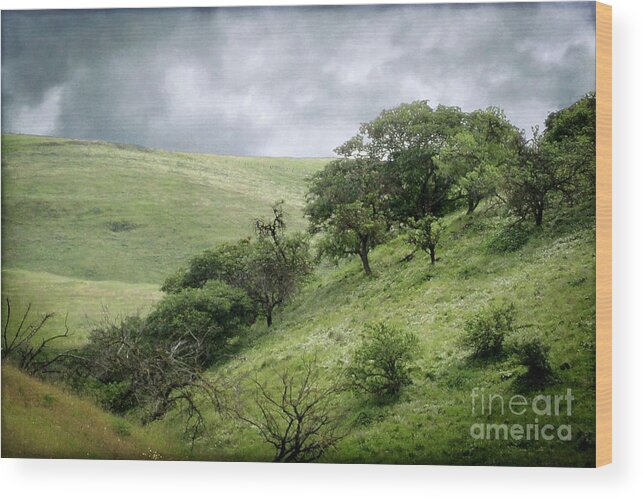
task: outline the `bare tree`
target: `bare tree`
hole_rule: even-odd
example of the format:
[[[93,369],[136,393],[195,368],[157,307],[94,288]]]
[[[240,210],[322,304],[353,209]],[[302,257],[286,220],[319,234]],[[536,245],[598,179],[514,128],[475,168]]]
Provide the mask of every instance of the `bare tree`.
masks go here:
[[[109,401],[109,409],[118,413],[125,412],[134,406],[143,408],[141,422],[145,424],[161,419],[174,407],[183,410],[186,415],[185,434],[193,440],[204,430],[204,418],[197,401],[199,391],[202,387],[201,359],[205,346],[203,340],[188,331],[176,338],[152,342],[143,320],[135,316],[115,321],[105,317],[104,323],[93,330],[87,344],[81,351],[76,364],[77,376],[82,377],[91,376],[106,385],[116,384],[122,387]]]
[[[283,200],[272,206],[273,216],[271,220],[255,219],[254,226],[258,240],[253,244],[247,260],[247,267],[242,274],[242,287],[248,294],[254,302],[258,304],[266,320],[267,328],[272,326],[274,309],[282,305],[294,295],[308,275],[312,272],[312,264],[309,252],[309,239],[302,234],[286,234],[285,214],[283,210]]]
[[[320,379],[320,372],[316,359],[304,360],[303,372],[293,375],[286,371],[279,375],[279,389],[273,391],[266,384],[254,379],[251,395],[253,402],[253,412],[241,409],[238,405],[233,408],[233,415],[242,421],[258,430],[263,440],[274,448],[274,462],[311,462],[317,460],[329,449],[345,436],[340,430],[341,417],[333,409],[333,403],[336,395],[343,389],[340,385],[333,383],[323,388]]]
[[[33,322],[29,321],[29,317],[31,310],[31,302],[27,307],[14,332],[9,331],[11,316],[11,306],[10,299],[6,298],[6,304],[7,308],[6,321],[2,331],[1,359],[14,359],[19,368],[31,374],[43,374],[49,371],[55,364],[71,355],[74,349],[69,349],[51,354],[51,343],[70,336],[66,315],[63,333],[41,338],[38,342],[33,340],[42,333],[45,326],[55,314],[51,313],[46,313]]]

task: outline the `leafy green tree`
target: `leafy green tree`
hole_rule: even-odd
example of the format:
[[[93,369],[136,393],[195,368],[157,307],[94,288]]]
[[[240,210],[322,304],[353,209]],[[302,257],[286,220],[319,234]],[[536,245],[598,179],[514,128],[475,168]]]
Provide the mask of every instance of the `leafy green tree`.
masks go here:
[[[520,143],[520,133],[506,118],[501,109],[489,108],[464,115],[462,129],[449,138],[446,145],[441,149],[438,161],[439,165],[455,179],[456,188],[467,201],[467,214],[472,213],[483,199],[495,193],[498,181],[499,169],[508,164],[514,164],[517,157],[518,144]]]
[[[548,117],[545,132],[540,134],[536,127],[530,140],[523,138],[518,151],[518,162],[505,166],[502,173],[500,195],[512,212],[520,218],[532,217],[536,226],[542,225],[545,210],[553,205],[560,206],[562,202],[572,205],[582,202],[594,202],[595,176],[595,99],[593,94],[588,94],[576,103]]]
[[[428,215],[418,220],[410,220],[410,227],[407,236],[407,241],[415,246],[415,248],[424,251],[430,256],[431,264],[434,264],[436,260],[436,247],[442,234],[444,227],[440,219],[431,215]]]
[[[537,227],[542,225],[545,209],[551,205],[552,198],[556,191],[557,185],[557,172],[554,164],[548,161],[546,155],[542,149],[542,136],[536,127],[533,131],[533,138],[528,140],[523,138],[518,154],[518,161],[514,164],[507,165],[503,170],[499,197],[503,199],[510,211],[520,219],[531,217]]]
[[[190,261],[187,268],[179,271],[164,282],[162,290],[171,293],[179,293],[184,289],[201,288],[211,281],[218,280],[245,292],[257,310],[265,317],[268,327],[272,326],[274,309],[286,302],[296,291],[312,270],[308,237],[301,233],[287,234],[282,201],[273,206],[273,217],[267,220],[257,219],[254,224],[257,239],[244,239],[234,243],[222,244],[195,257]]]
[[[204,347],[200,360],[201,365],[207,365],[216,359],[226,340],[254,322],[256,315],[256,308],[243,290],[236,289],[221,281],[210,280],[201,288],[187,288],[164,297],[146,319],[146,328],[155,341],[175,340],[181,337],[191,337],[195,343],[202,343]]]
[[[411,367],[419,345],[418,339],[413,333],[380,323],[366,328],[362,341],[354,353],[348,371],[348,375],[350,382],[355,389],[379,396],[396,396],[403,387],[411,384]]]
[[[355,202],[350,204],[337,206],[335,215],[328,221],[326,229],[326,237],[320,244],[321,251],[334,258],[340,258],[350,255],[359,255],[364,272],[368,275],[372,274],[368,256],[370,251],[385,240],[387,233],[386,221],[382,216],[376,213],[360,202]]]
[[[569,204],[574,204],[580,201],[589,200],[594,201],[596,180],[595,172],[596,148],[596,101],[594,93],[589,93],[568,107],[549,115],[545,123],[545,130],[543,134],[543,141],[549,161],[553,162],[558,172],[558,182],[557,189]]]
[[[272,217],[268,219],[256,219],[254,224],[257,239],[251,246],[240,280],[240,285],[259,307],[266,320],[267,326],[271,327],[273,320],[273,312],[275,308],[284,304],[297,290],[313,269],[310,253],[309,238],[302,233],[287,234],[283,200],[272,206]]]
[[[268,220],[260,218],[255,220],[255,230],[259,242],[270,248],[278,261],[280,273],[288,275],[291,280],[297,280],[305,278],[312,271],[312,265],[310,257],[308,237],[302,233],[287,234],[286,229],[285,214],[283,210],[283,200],[272,206],[273,216]]]
[[[306,237],[300,234],[292,236],[285,236],[278,248],[265,238],[261,238],[252,245],[248,256],[247,263],[240,278],[240,284],[254,303],[258,305],[260,311],[265,318],[267,326],[271,328],[273,321],[273,313],[276,307],[283,305],[296,291],[313,268],[309,256],[309,244]]]
[[[364,271],[368,276],[372,273],[368,256],[371,250],[386,239],[389,227],[385,213],[384,196],[380,188],[381,174],[371,161],[359,159],[342,159],[330,162],[324,170],[314,175],[308,193],[305,214],[310,219],[312,233],[323,231],[325,236],[320,244],[320,249],[322,253],[335,259],[356,255],[360,257]]]
[[[335,150],[343,158],[368,159],[382,173],[383,181],[378,185],[383,186],[383,194],[386,198],[389,213],[394,221],[402,222],[410,218],[420,218],[428,214],[438,215],[446,210],[453,201],[450,197],[454,180],[452,176],[441,168],[437,159],[450,138],[463,127],[464,114],[459,108],[446,106],[430,107],[427,101],[417,101],[383,111],[379,116],[370,122],[362,124],[357,135]]]

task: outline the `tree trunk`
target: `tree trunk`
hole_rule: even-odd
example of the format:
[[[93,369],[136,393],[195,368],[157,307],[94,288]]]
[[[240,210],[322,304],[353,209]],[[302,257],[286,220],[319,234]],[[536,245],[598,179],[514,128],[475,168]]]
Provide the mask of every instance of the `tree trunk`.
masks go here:
[[[536,226],[540,226],[542,225],[543,217],[543,212],[544,210],[542,205],[539,205],[536,210],[535,213],[535,224]]]
[[[430,257],[432,266],[434,264],[435,264],[436,257],[435,254],[435,247],[431,247],[429,248],[430,252]]]
[[[272,309],[270,309],[270,310],[266,312],[266,323],[268,328],[270,328],[272,325],[273,320],[272,317]]]
[[[467,215],[472,214],[478,205],[480,201],[480,200],[477,196],[469,195],[468,198],[468,204]]]
[[[368,250],[366,242],[363,239],[360,243],[360,250],[359,254],[362,262],[363,268],[365,272],[368,276],[372,274],[368,259]]]

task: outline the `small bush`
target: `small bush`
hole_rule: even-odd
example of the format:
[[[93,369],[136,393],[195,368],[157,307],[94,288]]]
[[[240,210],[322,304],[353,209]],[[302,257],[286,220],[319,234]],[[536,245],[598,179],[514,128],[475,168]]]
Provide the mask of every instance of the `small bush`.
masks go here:
[[[498,356],[502,353],[503,345],[506,335],[514,330],[513,324],[515,317],[515,309],[513,304],[506,306],[495,306],[483,310],[467,320],[465,324],[465,334],[462,341],[463,345],[472,351],[472,356],[476,358],[490,358]]]
[[[517,223],[516,223],[503,227],[494,234],[492,235],[487,244],[488,249],[494,253],[506,253],[515,251],[521,248],[529,240],[529,231],[524,225]]]
[[[527,368],[525,376],[525,380],[534,385],[540,385],[553,379],[553,371],[549,356],[549,346],[545,344],[539,336],[521,336],[513,340],[510,349],[511,353],[517,358],[519,362]]]
[[[366,327],[362,341],[354,353],[348,371],[350,382],[354,389],[379,396],[396,396],[403,387],[412,384],[410,375],[413,361],[419,344],[418,338],[412,333],[381,323]]]
[[[193,342],[202,344],[204,348],[200,360],[201,366],[206,367],[219,358],[227,340],[242,331],[254,322],[256,315],[256,310],[248,295],[243,291],[216,280],[210,280],[201,288],[186,288],[177,293],[167,295],[158,303],[145,321],[146,333],[155,342],[174,341],[183,336],[192,338]]]

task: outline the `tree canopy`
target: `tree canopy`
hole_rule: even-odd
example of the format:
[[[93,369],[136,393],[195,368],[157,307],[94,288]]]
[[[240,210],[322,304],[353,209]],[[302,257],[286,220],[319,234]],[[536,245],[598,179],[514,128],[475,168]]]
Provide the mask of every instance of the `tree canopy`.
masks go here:
[[[390,215],[394,220],[403,221],[410,217],[420,218],[428,214],[441,214],[451,205],[449,196],[454,178],[441,169],[436,159],[451,137],[463,128],[465,114],[458,107],[439,106],[432,108],[427,101],[417,101],[384,111],[380,115],[370,122],[362,124],[357,135],[336,149],[337,154],[345,158],[355,158],[368,159],[369,163],[377,164],[382,180],[379,185],[384,187]]]
[[[549,115],[543,134],[536,127],[530,139],[513,125],[498,107],[465,112],[456,107],[443,106],[431,107],[427,101],[416,101],[383,111],[375,119],[360,126],[357,134],[335,150],[339,157],[312,177],[307,197],[306,215],[309,219],[311,231],[325,233],[319,248],[333,259],[359,254],[365,273],[371,274],[368,252],[385,240],[397,226],[431,220],[464,205],[471,214],[484,198],[494,197],[502,201],[510,213],[519,219],[531,218],[537,226],[542,224],[545,210],[553,204],[563,202],[573,205],[593,198],[595,178],[595,95],[589,93],[571,106]]]
[[[274,204],[272,219],[256,219],[254,223],[256,238],[239,240],[235,243],[226,243],[205,251],[191,259],[186,269],[181,269],[165,281],[161,289],[169,293],[180,293],[185,289],[202,288],[212,281],[220,281],[244,292],[253,304],[257,312],[264,316],[269,327],[272,325],[274,309],[282,304],[292,296],[312,269],[308,237],[299,233],[287,234],[285,216],[281,202]]]

